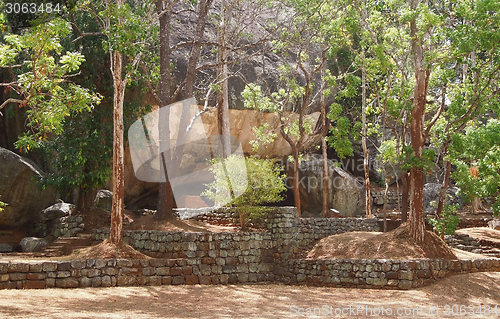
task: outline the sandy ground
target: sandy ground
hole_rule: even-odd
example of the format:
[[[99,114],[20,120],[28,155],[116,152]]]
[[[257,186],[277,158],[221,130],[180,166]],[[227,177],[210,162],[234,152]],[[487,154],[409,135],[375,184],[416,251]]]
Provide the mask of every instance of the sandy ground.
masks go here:
[[[496,314],[484,315],[484,306],[494,306],[500,303],[500,273],[477,273],[449,277],[430,286],[408,291],[334,288],[274,285],[185,286],[68,289],[22,290],[0,290],[0,318],[127,318],[134,319],[167,318],[323,318],[331,317],[344,318],[371,318],[369,308],[376,313],[377,309],[384,309],[384,315],[374,316],[380,318],[394,317],[405,318],[498,318]],[[461,316],[457,307],[455,314],[446,315],[447,306],[464,306],[463,311],[473,310],[482,312],[472,315]],[[307,313],[307,308],[316,309],[316,315],[298,315]],[[386,315],[390,308],[393,315]]]

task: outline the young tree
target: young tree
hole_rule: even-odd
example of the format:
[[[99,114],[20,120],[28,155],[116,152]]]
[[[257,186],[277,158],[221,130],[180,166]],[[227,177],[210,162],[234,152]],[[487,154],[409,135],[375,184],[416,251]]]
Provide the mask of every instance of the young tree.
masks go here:
[[[340,116],[342,106],[336,103],[330,111],[326,111],[327,107],[324,97],[329,96],[336,87],[339,79],[355,79],[346,72],[337,77],[333,76],[326,68],[327,58],[335,55],[347,42],[340,15],[335,3],[330,3],[319,1],[294,1],[287,3],[294,17],[281,30],[281,39],[277,43],[277,50],[285,57],[295,56],[292,64],[286,60],[280,70],[281,76],[278,90],[271,93],[269,86],[263,93],[260,85],[248,84],[242,95],[245,101],[245,107],[267,112],[273,112],[277,114],[279,121],[271,126],[267,123],[253,130],[256,136],[255,146],[272,142],[276,136],[275,130],[279,130],[280,133],[290,146],[293,160],[293,189],[295,204],[301,216],[299,185],[299,160],[305,135],[312,133],[311,121],[305,116],[315,104],[319,103],[323,113],[323,135],[326,135],[328,119],[332,121],[334,125],[330,130],[336,137],[329,140],[331,144],[341,157],[352,152],[352,146],[345,137],[349,125],[345,125],[347,118]],[[324,167],[324,192],[328,193],[328,169]],[[340,98],[353,92],[350,86],[345,90],[339,90],[337,97]],[[315,83],[319,78],[322,84],[319,89],[315,88]],[[323,207],[323,213],[325,216],[328,208]],[[325,151],[327,143],[322,143]]]
[[[113,84],[113,165],[112,169],[113,183],[113,197],[111,217],[110,242],[115,245],[121,245],[123,241],[124,185],[124,167],[123,163],[124,147],[124,137],[123,108],[125,92],[126,87],[132,77],[141,58],[143,51],[147,44],[144,40],[153,19],[147,15],[152,4],[146,3],[133,9],[123,0],[105,1],[97,4],[82,3],[81,9],[93,16],[100,28],[101,34],[105,36],[104,46],[110,56],[110,68]],[[87,35],[82,32],[81,36]]]
[[[412,85],[410,133],[411,150],[403,145],[402,154],[406,159],[403,167],[410,170],[411,208],[410,227],[412,236],[419,241],[424,240],[424,227],[423,194],[424,176],[431,167],[434,156],[434,149],[425,147],[433,128],[448,127],[448,132],[455,130],[468,121],[481,113],[482,101],[497,92],[492,81],[497,75],[497,65],[495,65],[495,41],[484,40],[495,36],[497,18],[491,13],[498,11],[498,4],[487,0],[476,2],[472,5],[467,1],[457,1],[451,6],[438,2],[412,0],[409,4],[403,1],[394,0],[382,5],[382,10],[372,10],[372,16],[378,19],[372,19],[367,28],[373,41],[374,53],[378,53],[382,59],[397,61],[390,52],[378,45],[378,40],[396,34],[401,46],[410,48],[410,63],[405,63],[405,78],[414,77],[415,81]],[[471,93],[465,92],[467,102],[463,103],[464,90],[459,94],[450,95],[448,86],[455,73],[457,65],[456,61],[471,56],[471,52],[478,49],[486,54],[485,77],[471,86]],[[390,21],[389,26],[395,22],[401,25],[393,32],[374,32],[382,21]],[[485,25],[480,21],[479,16],[486,19]],[[445,113],[453,116],[442,117]],[[410,28],[403,27],[406,23]]]
[[[498,165],[500,158],[500,122],[496,119],[490,118],[486,124],[478,123],[469,126],[464,133],[456,132],[452,135],[452,141],[449,148],[449,155],[457,169],[451,175],[460,188],[461,192],[466,199],[481,198],[492,196],[497,196],[493,205],[493,213],[497,217],[500,211],[500,197],[499,193],[500,183],[500,169]],[[471,166],[476,168],[477,175],[475,177],[470,170]]]
[[[261,217],[265,209],[255,206],[276,202],[283,199],[281,194],[286,190],[279,168],[276,168],[273,161],[260,159],[254,157],[246,158],[239,156],[231,155],[225,159],[215,159],[210,169],[215,176],[215,181],[207,185],[207,189],[202,195],[216,202],[220,202],[229,203],[237,207],[240,218],[240,226],[245,229],[247,218]],[[246,164],[246,175],[242,174],[241,166]],[[227,183],[229,178],[233,183]],[[237,198],[233,194],[240,194]]]

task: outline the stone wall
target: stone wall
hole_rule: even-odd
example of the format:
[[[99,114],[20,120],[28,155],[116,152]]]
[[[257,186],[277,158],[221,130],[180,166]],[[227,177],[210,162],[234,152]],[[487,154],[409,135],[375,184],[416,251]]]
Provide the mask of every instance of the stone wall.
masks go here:
[[[274,269],[275,281],[287,284],[302,284],[324,286],[366,288],[399,289],[403,290],[420,287],[429,284],[435,280],[454,274],[489,271],[500,271],[500,259],[452,260],[437,259],[403,260],[338,259],[328,260],[312,260],[296,259],[294,260],[282,260]]]
[[[192,258],[190,259],[146,259],[140,260],[118,259],[93,259],[69,261],[28,262],[0,262],[0,289],[21,289],[107,287],[122,286],[200,284],[231,284],[236,283],[279,282],[287,284],[302,284],[324,286],[367,288],[406,289],[420,287],[440,278],[453,274],[486,271],[500,271],[500,259],[456,260],[434,260],[430,259],[414,260],[348,260],[344,259],[324,260],[281,260],[271,269],[258,269],[244,264],[236,265],[220,265],[212,258]]]
[[[228,253],[237,256],[250,256],[258,258],[267,257],[275,253],[281,258],[289,258],[297,248],[308,246],[315,241],[328,236],[341,233],[355,231],[380,231],[376,219],[352,218],[299,218],[296,209],[292,207],[281,207],[260,222],[260,226],[267,229],[267,232],[209,233],[195,233],[148,231],[124,231],[124,241],[136,249],[150,256],[162,258],[191,258],[209,256],[219,257]],[[103,240],[109,237],[109,229],[94,230],[92,240]],[[231,214],[229,211],[222,214]]]
[[[84,222],[83,216],[79,215],[74,216],[67,216],[47,221],[40,221],[36,223],[34,231],[37,237],[41,237],[43,238],[48,236],[59,237],[72,237],[79,233],[81,233],[84,229],[83,220]]]
[[[359,231],[376,232],[380,231],[377,218],[368,219],[364,218],[300,218],[300,231],[297,238],[300,240],[300,245],[306,246],[317,240],[328,236],[348,232]]]
[[[0,263],[0,289],[65,288],[73,288],[151,285],[157,286],[162,285],[197,284],[222,284],[256,282],[269,282],[275,280],[271,269],[264,271],[246,266],[237,267],[228,265],[217,265],[212,258],[196,258],[194,259],[146,259],[140,260],[118,259],[95,259],[52,262],[20,262]]]
[[[465,218],[460,220],[459,224],[457,225],[457,229],[467,228],[480,227],[488,227],[488,222],[494,219],[492,218]]]
[[[151,256],[161,258],[181,258],[189,260],[201,260],[203,264],[211,265],[229,273],[235,273],[243,271],[247,273],[268,273],[272,271],[274,259],[273,254],[275,246],[269,233],[261,232],[215,233],[195,233],[148,231],[124,231],[124,242],[129,244],[138,250]],[[93,239],[100,240],[108,238],[109,230],[94,233]]]
[[[65,288],[185,284],[220,284],[270,282],[327,286],[396,289],[408,289],[422,286],[451,274],[484,271],[500,271],[500,259],[462,260],[458,261],[425,259],[415,260],[395,260],[344,259],[320,260],[292,259],[296,250],[326,236],[349,231],[379,231],[376,219],[347,218],[329,219],[299,218],[294,208],[278,208],[264,222],[268,231],[225,233],[197,233],[146,231],[124,231],[124,241],[141,251],[158,258],[143,260],[109,259],[95,259],[68,261],[30,262],[0,262],[0,289],[46,288],[55,287]],[[109,236],[109,230],[98,230],[93,233],[93,240],[103,240]]]
[[[398,193],[397,191],[388,191],[387,200],[387,204],[392,205],[397,204],[398,202],[398,195],[400,204],[402,201],[402,193]],[[373,191],[370,193],[372,198],[375,205],[383,205],[384,203],[384,197],[385,191]]]

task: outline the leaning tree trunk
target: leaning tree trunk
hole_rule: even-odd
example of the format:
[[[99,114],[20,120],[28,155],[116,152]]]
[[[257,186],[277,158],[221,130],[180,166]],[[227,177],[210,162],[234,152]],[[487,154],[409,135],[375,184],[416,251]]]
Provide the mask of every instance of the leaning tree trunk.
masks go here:
[[[445,200],[446,202],[446,190],[448,190],[451,171],[451,162],[446,160],[445,165],[444,179],[439,193],[439,197],[436,214],[438,217],[442,216]]]
[[[214,0],[202,0],[199,2],[200,8],[198,18],[196,26],[194,40],[188,64],[186,75],[185,87],[185,91],[184,98],[187,99],[193,97],[193,88],[196,78],[196,69],[201,50],[202,44],[201,40],[202,40],[204,33],[208,12]]]
[[[111,66],[114,85],[113,108],[113,121],[114,125],[113,148],[113,193],[111,219],[110,236],[109,238],[112,243],[117,245],[123,243],[123,225],[124,203],[124,170],[123,157],[124,153],[123,136],[124,131],[123,122],[123,112],[124,94],[127,82],[122,79],[122,75],[123,55],[117,51],[111,52]]]

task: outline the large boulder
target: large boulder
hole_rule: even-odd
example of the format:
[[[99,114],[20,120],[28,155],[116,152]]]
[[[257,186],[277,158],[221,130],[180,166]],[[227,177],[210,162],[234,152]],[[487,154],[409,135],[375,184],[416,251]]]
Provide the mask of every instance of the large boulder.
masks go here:
[[[329,172],[329,188],[328,199],[329,207],[337,210],[340,216],[361,216],[365,214],[365,199],[366,197],[364,184],[353,175],[336,166],[333,160],[328,160]],[[323,161],[321,155],[317,154],[313,154],[301,161],[299,168],[299,184],[301,199],[301,207],[305,217],[320,217],[322,209],[323,189]],[[288,162],[286,169],[288,175],[287,186],[293,186],[293,181],[291,177],[293,175],[293,163]]]
[[[40,219],[43,221],[52,220],[63,217],[72,215],[74,208],[75,210],[75,205],[67,203],[57,203],[45,209],[40,212]]]
[[[7,227],[12,228],[21,227],[36,220],[38,213],[55,202],[55,192],[52,188],[48,188],[42,191],[38,189],[37,180],[45,174],[33,162],[14,153],[4,148],[0,148],[0,200],[8,204],[0,214],[0,227]]]
[[[428,183],[424,185],[424,211],[427,213],[435,211],[436,209],[439,198],[439,193],[441,189],[441,185],[436,183]],[[454,204],[458,204],[460,209],[462,209],[464,205],[463,201],[459,195],[459,188],[455,187],[448,188],[446,193],[447,195],[447,203],[451,205]]]
[[[99,190],[94,201],[95,205],[95,206],[108,211],[111,211],[112,207],[112,200],[113,194],[112,192],[108,190],[102,189],[103,190]]]
[[[229,109],[231,135],[237,138],[241,143],[242,150],[244,154],[253,155],[257,155],[262,158],[281,158],[291,155],[291,149],[289,145],[282,137],[278,130],[275,131],[277,137],[273,143],[254,151],[250,142],[256,138],[253,129],[263,123],[267,123],[271,124],[277,121],[276,115],[272,113],[266,113],[253,110],[241,110]],[[158,197],[158,183],[146,182],[139,180],[135,175],[129,147],[126,146],[124,160],[124,195],[127,209],[133,210],[143,208],[156,209]],[[199,171],[195,164],[201,163],[206,167],[206,152],[202,151],[203,143],[202,145],[191,143],[191,147],[185,147],[183,151],[183,163],[192,163],[192,166],[185,165],[183,170],[192,172]],[[203,124],[203,128],[207,137],[218,135],[218,125],[216,113],[216,108],[203,114],[201,117]],[[178,189],[182,187],[187,188],[186,195],[191,196],[199,196],[203,190],[203,184],[212,182],[209,180],[200,180],[198,175],[196,181],[187,181],[182,185],[177,185]],[[315,146],[320,145],[321,139],[321,134],[313,134],[305,136],[303,144],[303,150],[313,150]],[[320,114],[319,112],[315,112],[306,116],[313,121],[313,128],[317,124]],[[107,185],[108,190],[112,188],[112,180],[110,179]],[[175,131],[177,128],[171,126],[171,130]]]
[[[7,243],[0,243],[0,253],[8,253],[13,251],[13,246],[11,244]]]
[[[30,237],[26,237],[21,240],[20,245],[22,249],[23,252],[38,252],[49,245],[49,244],[48,240],[44,238]]]

